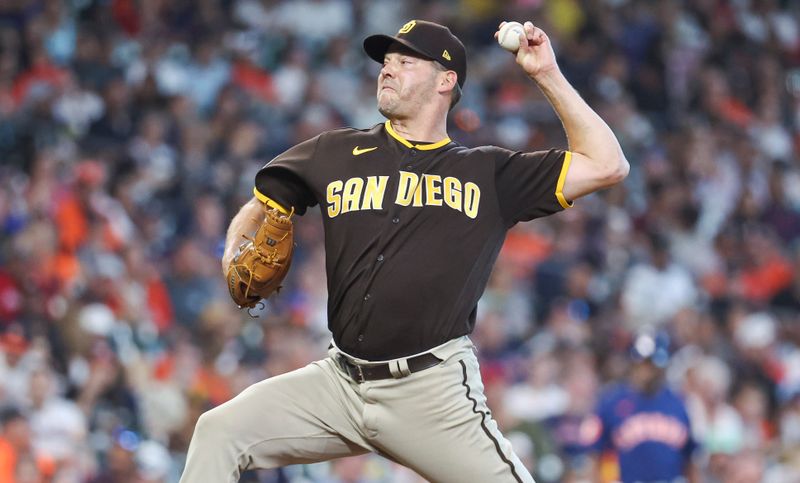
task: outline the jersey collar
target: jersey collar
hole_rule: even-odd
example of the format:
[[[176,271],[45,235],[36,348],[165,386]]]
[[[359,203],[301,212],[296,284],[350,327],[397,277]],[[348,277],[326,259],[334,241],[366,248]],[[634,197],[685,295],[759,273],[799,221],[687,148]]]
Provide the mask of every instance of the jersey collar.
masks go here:
[[[437,149],[446,145],[450,143],[451,139],[448,137],[438,142],[429,144],[413,144],[404,138],[400,135],[393,129],[389,120],[388,119],[385,123],[386,131],[394,138],[402,144],[409,148],[421,150],[432,150]]]

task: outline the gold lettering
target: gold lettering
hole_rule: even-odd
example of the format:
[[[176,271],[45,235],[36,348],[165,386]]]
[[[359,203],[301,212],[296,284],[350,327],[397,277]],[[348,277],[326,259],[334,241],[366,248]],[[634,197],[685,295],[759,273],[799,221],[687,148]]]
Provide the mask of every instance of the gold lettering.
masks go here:
[[[464,211],[467,216],[473,219],[477,217],[480,200],[480,189],[475,183],[467,182],[464,186]]]
[[[363,179],[356,177],[346,180],[343,191],[342,209],[342,213],[358,210],[360,199],[364,184]]]
[[[413,196],[413,207],[423,207],[422,198],[422,179],[418,179],[415,186]]]
[[[442,206],[442,201],[441,197],[437,197],[437,195],[441,195],[442,191],[441,182],[441,177],[437,175],[424,174],[426,198],[426,205],[431,206]]]
[[[361,208],[362,210],[369,209],[382,209],[382,203],[384,196],[387,183],[389,176],[367,176],[367,182]]]
[[[462,198],[461,183],[457,178],[451,177],[446,177],[443,182],[444,194],[444,202],[451,208],[460,211],[462,210]]]
[[[327,213],[330,218],[334,218],[340,214],[341,206],[341,197],[340,193],[343,186],[342,180],[336,180],[329,183],[327,187],[327,198],[328,206]]]
[[[395,203],[401,206],[410,206],[412,195],[411,190],[412,186],[418,187],[418,176],[414,173],[403,171],[399,171],[400,177],[398,184],[398,189]]]

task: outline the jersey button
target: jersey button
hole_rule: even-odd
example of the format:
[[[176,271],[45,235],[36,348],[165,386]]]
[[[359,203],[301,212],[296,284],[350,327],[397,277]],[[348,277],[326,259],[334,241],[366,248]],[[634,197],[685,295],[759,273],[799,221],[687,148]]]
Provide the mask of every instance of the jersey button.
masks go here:
[[[366,301],[370,299],[371,295],[372,294],[367,293],[364,297],[364,301]]]
[[[410,170],[414,167],[412,165],[408,165],[405,167],[409,170]]]
[[[357,339],[360,343],[361,342],[364,340],[364,336],[363,334],[359,334]]]
[[[417,154],[417,150],[413,149],[411,151],[411,155],[414,156],[418,155]]]
[[[395,217],[392,219],[392,223],[396,224],[399,223],[400,220],[399,217]]]
[[[384,260],[384,256],[383,254],[379,254],[377,258],[378,263],[379,262],[382,262]]]

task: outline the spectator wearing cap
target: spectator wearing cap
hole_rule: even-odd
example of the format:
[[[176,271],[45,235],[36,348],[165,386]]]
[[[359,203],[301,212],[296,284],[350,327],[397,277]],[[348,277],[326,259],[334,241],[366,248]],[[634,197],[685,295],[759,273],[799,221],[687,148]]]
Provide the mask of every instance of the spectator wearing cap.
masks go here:
[[[664,370],[669,360],[669,340],[663,333],[656,336],[644,334],[636,337],[630,349],[632,362],[627,381],[607,388],[600,396],[596,411],[597,429],[595,452],[616,452],[621,482],[659,482],[698,481],[693,461],[693,455],[697,446],[692,436],[691,425],[684,401],[665,384]],[[603,465],[594,465],[602,474]],[[608,481],[601,477],[598,481]]]
[[[112,433],[113,439],[106,453],[102,466],[96,475],[89,480],[89,483],[110,483],[117,482],[134,481],[136,470],[135,453],[140,443],[140,438],[138,434],[132,431],[123,428],[119,428]]]

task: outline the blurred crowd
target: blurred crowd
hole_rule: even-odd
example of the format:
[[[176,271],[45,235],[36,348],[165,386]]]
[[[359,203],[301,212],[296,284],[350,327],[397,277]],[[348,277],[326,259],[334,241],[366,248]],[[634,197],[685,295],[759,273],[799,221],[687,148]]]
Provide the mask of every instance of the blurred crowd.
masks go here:
[[[520,456],[540,482],[588,480],[594,433],[586,428],[606,384],[625,380],[631,365],[628,349],[635,335],[646,331],[670,339],[665,382],[685,401],[697,447],[694,457],[704,481],[800,482],[800,135],[800,4],[791,0],[409,0],[5,0],[0,3],[0,482],[177,482],[197,416],[255,382],[324,356],[328,341],[322,224],[316,211],[296,220],[298,250],[284,290],[251,316],[232,305],[222,281],[219,261],[228,221],[251,195],[255,171],[277,153],[322,131],[342,126],[366,128],[382,120],[375,107],[376,65],[360,49],[367,33],[393,33],[410,18],[428,19],[448,25],[467,45],[469,72],[463,98],[450,115],[449,137],[464,145],[494,144],[523,151],[567,146],[560,124],[544,97],[492,37],[501,19],[532,20],[551,36],[563,73],[615,131],[632,166],[625,185],[577,201],[573,210],[512,228],[482,300],[475,334],[490,408]],[[414,474],[374,455],[243,475],[242,482],[420,482]],[[604,472],[615,478],[611,459]]]

